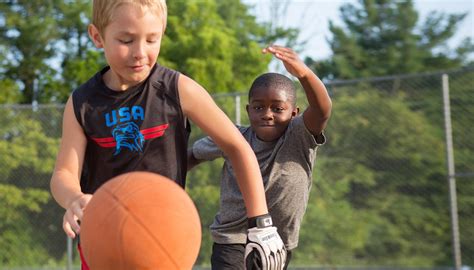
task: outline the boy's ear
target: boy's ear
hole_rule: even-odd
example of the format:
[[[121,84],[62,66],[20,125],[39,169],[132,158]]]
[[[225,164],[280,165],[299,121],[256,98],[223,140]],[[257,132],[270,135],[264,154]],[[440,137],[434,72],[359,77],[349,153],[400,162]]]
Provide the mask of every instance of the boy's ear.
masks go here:
[[[301,108],[297,107],[292,111],[292,117],[294,117],[298,115],[300,111],[300,109]]]
[[[88,29],[88,33],[91,39],[97,48],[103,48],[103,41],[99,31],[93,24],[89,24]]]
[[[247,115],[249,112],[249,105],[247,103],[246,107]]]

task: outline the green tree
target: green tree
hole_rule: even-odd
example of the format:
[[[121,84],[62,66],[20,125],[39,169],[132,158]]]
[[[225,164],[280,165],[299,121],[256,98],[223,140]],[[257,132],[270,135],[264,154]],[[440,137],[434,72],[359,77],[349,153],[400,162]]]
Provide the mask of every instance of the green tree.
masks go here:
[[[21,94],[17,86],[13,80],[7,77],[6,73],[6,69],[4,67],[8,64],[7,55],[7,51],[5,47],[0,43],[0,89],[2,89],[2,95],[0,95],[0,104],[15,103],[20,102],[21,98]]]
[[[42,245],[34,239],[33,235],[36,233],[33,226],[26,222],[30,216],[34,216],[41,211],[43,206],[49,198],[49,194],[45,191],[37,189],[22,190],[12,185],[6,185],[0,182],[0,204],[3,206],[0,210],[0,250],[3,250],[0,254],[0,265],[5,266],[28,266],[48,263],[49,257],[46,251]]]
[[[44,103],[51,102],[65,102],[71,91],[83,83],[106,64],[101,52],[94,47],[87,34],[87,26],[90,22],[90,1],[80,0],[65,1],[55,0],[42,0],[40,1],[4,1],[0,3],[0,29],[0,46],[2,46],[2,63],[4,74],[17,85],[22,95],[21,102],[30,103],[34,100]],[[212,93],[241,91],[246,90],[256,75],[265,71],[271,59],[269,55],[261,56],[260,49],[267,43],[278,39],[295,40],[299,31],[295,29],[286,29],[257,23],[255,17],[250,15],[249,8],[239,0],[231,0],[223,1],[207,0],[205,1],[169,1],[168,6],[169,12],[168,25],[161,50],[159,62],[180,71],[196,80]]]
[[[59,80],[51,81],[46,89],[45,98],[48,100],[55,100],[61,103],[65,102],[72,91],[84,83],[97,72],[106,65],[105,59],[101,51],[96,49],[89,37],[87,28],[91,21],[91,17],[92,1],[84,0],[76,0],[72,1],[64,1],[56,7],[57,15],[56,15],[60,32],[60,39],[58,39],[56,46],[61,52],[61,76]]]
[[[303,221],[300,233],[300,244],[293,254],[292,264],[307,265],[361,265],[354,258],[355,252],[364,247],[369,233],[366,226],[369,215],[354,208],[346,198],[353,180],[352,176],[358,179],[369,179],[373,177],[372,172],[360,166],[356,166],[357,170],[351,175],[344,169],[349,160],[338,157],[326,158],[325,150],[318,157],[313,175],[313,185],[309,199],[308,206]],[[328,170],[336,166],[337,170],[328,174]]]
[[[54,158],[59,141],[46,136],[45,128],[50,125],[43,125],[31,116],[31,109],[25,115],[23,110],[2,108],[0,112],[0,160],[0,203],[4,206],[0,212],[0,262],[3,266],[36,265],[44,265],[50,263],[51,257],[50,251],[56,248],[61,248],[58,258],[64,254],[64,237],[58,238],[58,228],[61,218],[57,211],[53,214],[55,208],[51,206],[52,201],[49,194],[49,180],[54,163]]]
[[[0,1],[0,19],[3,23],[0,26],[0,40],[8,52],[5,63],[5,75],[14,81],[21,82],[23,95],[22,100],[23,103],[30,103],[41,95],[41,85],[43,81],[56,75],[56,71],[52,68],[48,62],[56,54],[53,45],[58,36],[57,30],[57,24],[53,17],[56,0],[50,0],[48,1]]]
[[[456,168],[458,173],[472,173],[472,140],[468,139],[472,125],[469,110],[472,98],[472,55],[474,48],[472,39],[465,39],[455,48],[449,48],[447,43],[456,32],[467,13],[450,15],[438,12],[431,12],[424,21],[420,21],[411,1],[361,1],[356,4],[347,4],[341,7],[341,15],[344,25],[340,27],[330,22],[330,29],[333,35],[329,43],[333,52],[332,58],[319,62],[306,58],[307,64],[317,71],[320,76],[330,79],[355,79],[363,77],[434,71],[467,67],[467,71],[450,74],[451,103],[455,149]],[[430,132],[439,139],[438,145],[444,145],[443,103],[439,91],[435,91],[432,84],[441,85],[441,75],[424,77],[410,78],[411,91],[405,91],[407,106],[413,111],[424,114],[426,119],[435,128]],[[430,224],[436,224],[433,218],[431,223],[410,220],[407,215],[397,217],[390,215],[390,222],[383,219],[372,220],[372,224],[378,224],[375,228],[386,228],[379,231],[378,241],[365,247],[363,252],[381,258],[390,250],[394,254],[393,261],[415,247],[402,242],[394,243],[387,238],[402,239],[411,233],[415,226],[421,227],[425,226],[439,234]],[[424,183],[425,190],[434,190],[436,195],[423,199],[411,196],[385,195],[385,199],[396,198],[400,208],[404,205],[413,209],[413,216],[435,217],[431,209],[419,204],[413,204],[413,200],[420,202],[429,200],[433,200],[432,204],[443,214],[436,217],[442,219],[442,229],[446,235],[450,235],[449,227],[446,219],[450,214],[445,207],[447,201],[446,178],[446,170],[441,170],[430,177],[431,183]],[[472,256],[464,256],[474,249],[473,240],[469,231],[473,223],[471,194],[473,190],[468,178],[459,177],[458,182],[458,197],[461,237],[464,263],[472,262]],[[406,263],[422,265],[422,261],[433,264],[451,264],[451,251],[442,253],[431,249],[432,254],[439,254],[435,260],[426,260],[429,248],[420,243],[433,242],[432,248],[440,249],[439,242],[448,246],[452,245],[448,237],[423,239],[426,235],[422,233],[416,250],[409,256]],[[400,79],[394,79],[393,91],[403,89],[405,83]],[[444,168],[443,157],[439,157],[446,150],[437,148],[438,163],[438,168]],[[376,121],[385,115],[381,112],[367,117],[367,121]],[[399,224],[400,231],[392,230],[390,223]],[[377,144],[376,149],[385,152],[386,148],[380,148]],[[348,128],[343,135],[351,134]],[[353,118],[350,112],[346,119]],[[369,149],[375,146],[365,145]],[[401,166],[400,171],[406,169]]]
[[[248,88],[254,77],[265,70],[271,58],[262,56],[260,52],[261,47],[258,42],[264,34],[263,28],[256,23],[254,17],[249,15],[247,7],[238,1],[223,1],[207,0],[205,1],[173,1],[168,3],[169,12],[167,29],[163,40],[159,62],[170,67],[175,68],[196,80],[212,93],[227,92],[233,92]]]
[[[295,254],[295,261],[299,259],[327,264],[423,266],[445,264],[449,262],[449,255],[445,251],[445,246],[449,241],[449,211],[447,201],[447,188],[444,175],[442,139],[437,136],[429,120],[420,112],[413,112],[409,107],[403,94],[393,95],[373,90],[367,85],[359,85],[364,91],[341,91],[333,98],[334,102],[333,114],[327,133],[329,141],[321,150],[319,162],[323,164],[317,170],[323,180],[315,182],[317,188],[313,190],[311,200],[316,200],[307,208],[306,221],[315,224],[317,229],[304,225],[302,235],[308,235],[315,244],[301,245]]]
[[[337,26],[330,20],[330,30],[333,36],[329,42],[333,55],[329,60],[317,62],[309,58],[305,61],[323,77],[331,79],[346,79],[397,74],[416,73],[427,71],[453,69],[467,64],[468,55],[474,52],[474,46],[471,39],[467,39],[454,49],[448,48],[447,41],[455,34],[458,27],[467,14],[448,14],[437,12],[431,12],[423,23],[418,22],[418,13],[415,9],[412,0],[405,1],[387,0],[359,0],[357,4],[345,4],[340,9],[344,27]]]
[[[21,94],[17,86],[13,80],[6,78],[4,79],[0,79],[0,89],[2,89],[2,93],[0,96],[0,104],[9,104],[16,103],[20,102],[21,98]]]
[[[471,231],[474,225],[474,202],[472,195],[474,192],[473,178],[474,170],[474,143],[472,135],[474,131],[474,127],[472,124],[474,120],[474,92],[472,86],[474,83],[474,69],[468,70],[449,75],[449,82],[453,136],[454,156],[456,174],[459,175],[456,179],[458,208],[462,258],[462,263],[468,265],[474,265],[474,235]]]
[[[3,58],[4,75],[17,85],[16,89],[21,89],[21,103],[30,103],[35,100],[41,103],[58,102],[65,102],[71,91],[84,82],[105,64],[103,57],[92,45],[87,33],[87,27],[90,22],[91,1],[79,0],[68,1],[50,0],[42,0],[40,1],[4,1],[0,3],[0,17],[5,21],[4,25],[0,25],[0,43],[6,50],[2,50]],[[19,101],[9,99],[8,103]],[[14,89],[9,92],[14,93]]]

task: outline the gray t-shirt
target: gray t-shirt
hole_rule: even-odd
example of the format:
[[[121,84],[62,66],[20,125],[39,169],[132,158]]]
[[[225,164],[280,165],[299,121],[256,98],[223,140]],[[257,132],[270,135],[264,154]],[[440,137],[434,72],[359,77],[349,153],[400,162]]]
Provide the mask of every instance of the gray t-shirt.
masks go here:
[[[312,171],[316,156],[317,147],[325,142],[324,134],[313,136],[304,125],[303,117],[301,115],[293,118],[283,136],[274,142],[265,142],[258,139],[250,127],[239,127],[240,131],[255,152],[263,178],[268,209],[275,225],[287,249],[293,249],[297,246],[300,226],[307,204],[312,181]],[[230,162],[208,136],[195,142],[193,146],[193,153],[195,158],[201,160],[212,160],[219,157],[225,158],[221,179],[220,208],[210,228],[214,242],[221,244],[229,244],[246,243],[247,227],[247,221],[245,205]]]

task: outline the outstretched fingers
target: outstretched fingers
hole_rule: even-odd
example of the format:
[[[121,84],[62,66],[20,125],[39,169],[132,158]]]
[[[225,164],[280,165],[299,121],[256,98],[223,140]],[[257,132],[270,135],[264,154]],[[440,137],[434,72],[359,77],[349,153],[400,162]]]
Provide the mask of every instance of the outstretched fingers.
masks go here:
[[[263,49],[262,53],[272,53],[274,56],[283,61],[290,61],[298,59],[298,58],[295,52],[291,49],[286,47],[276,45],[272,45]]]
[[[263,53],[270,53],[274,55],[278,59],[282,61],[287,71],[294,76],[298,78],[302,78],[307,75],[310,71],[309,69],[299,57],[297,53],[293,49],[281,46],[276,45],[272,45],[267,47],[262,50]]]

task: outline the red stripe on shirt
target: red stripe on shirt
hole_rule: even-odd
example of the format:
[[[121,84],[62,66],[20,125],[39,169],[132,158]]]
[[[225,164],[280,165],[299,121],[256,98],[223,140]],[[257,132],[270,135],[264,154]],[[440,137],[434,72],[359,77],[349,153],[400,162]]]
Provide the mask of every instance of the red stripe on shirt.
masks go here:
[[[163,136],[164,135],[165,131],[169,126],[169,124],[164,124],[159,126],[158,126],[141,130],[140,131],[144,138],[146,140]],[[97,138],[91,137],[91,139],[97,143],[100,146],[104,148],[109,148],[116,147],[116,142],[114,138],[112,137]]]

